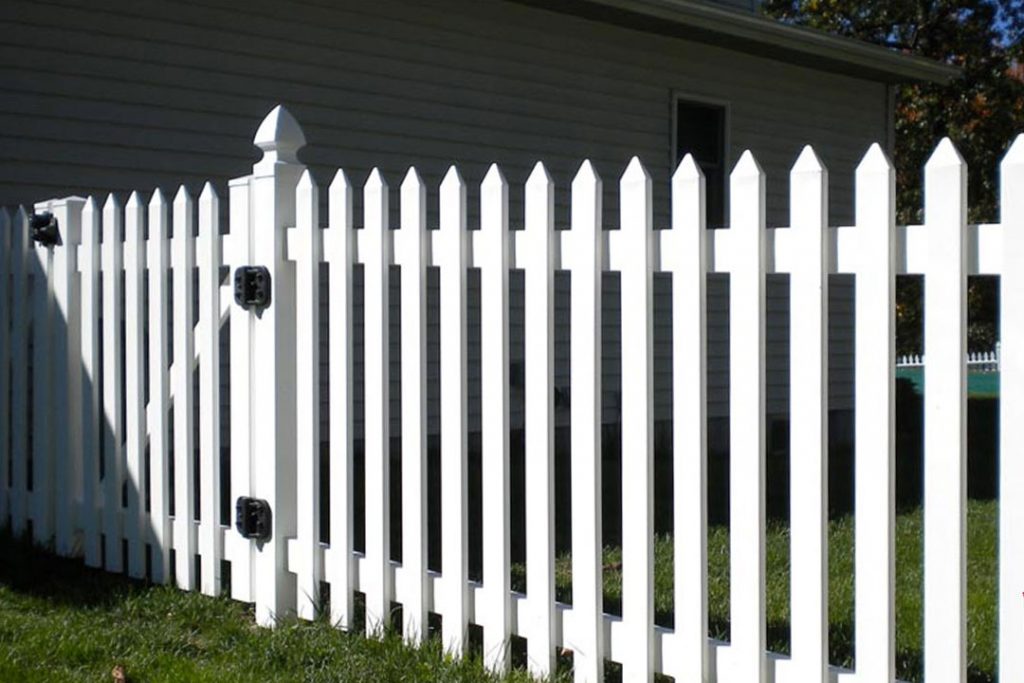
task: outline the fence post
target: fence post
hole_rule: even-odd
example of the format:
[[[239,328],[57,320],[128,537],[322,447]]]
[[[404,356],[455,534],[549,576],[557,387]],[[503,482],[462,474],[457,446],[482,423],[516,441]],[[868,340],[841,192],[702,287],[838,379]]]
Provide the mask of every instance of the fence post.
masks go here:
[[[75,544],[74,501],[80,497],[79,484],[82,471],[80,339],[80,314],[79,281],[77,275],[77,250],[81,236],[81,222],[85,199],[78,197],[68,198],[52,203],[52,209],[61,227],[62,246],[56,250],[54,258],[54,291],[58,326],[63,324],[54,340],[54,412],[57,424],[54,446],[55,458],[55,548],[57,553],[66,556],[73,554]]]
[[[249,239],[253,264],[265,267],[270,275],[271,291],[270,306],[250,312],[251,342],[248,396],[235,396],[233,400],[248,400],[251,427],[250,458],[252,472],[250,496],[269,502],[271,510],[271,536],[268,541],[255,543],[253,594],[256,602],[256,621],[262,625],[273,625],[276,619],[296,607],[296,577],[287,571],[287,539],[296,536],[295,302],[295,266],[287,260],[286,230],[295,222],[295,189],[305,166],[298,161],[296,154],[305,144],[305,137],[297,121],[283,106],[276,106],[262,122],[253,143],[263,151],[263,158],[254,165],[250,183]]]
[[[1024,680],[1024,650],[1020,646],[1024,635],[1024,605],[1020,593],[1024,584],[1024,496],[1019,495],[1024,485],[1024,458],[1018,457],[1024,447],[1024,426],[1020,418],[1024,405],[1024,138],[1024,137],[1020,134],[1002,161],[1000,199],[1004,265],[1001,275],[1000,306],[1000,343],[996,346],[1000,372],[999,467],[999,681]]]

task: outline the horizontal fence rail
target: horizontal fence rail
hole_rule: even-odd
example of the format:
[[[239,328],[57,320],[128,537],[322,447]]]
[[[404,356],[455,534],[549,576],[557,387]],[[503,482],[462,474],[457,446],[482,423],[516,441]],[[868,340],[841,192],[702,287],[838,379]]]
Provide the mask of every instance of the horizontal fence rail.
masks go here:
[[[368,633],[395,625],[414,644],[438,628],[445,648],[460,655],[469,647],[468,628],[480,625],[484,663],[497,672],[510,667],[513,637],[525,638],[526,666],[537,676],[554,672],[559,651],[571,652],[576,681],[602,681],[607,659],[621,663],[624,681],[647,681],[660,672],[680,681],[892,681],[895,675],[895,368],[924,367],[924,672],[928,682],[966,680],[966,378],[968,370],[1000,371],[1000,453],[1017,454],[1024,446],[1024,136],[1017,139],[1002,163],[1001,223],[968,225],[965,163],[946,139],[925,166],[925,224],[895,226],[893,166],[876,144],[856,169],[856,225],[829,227],[826,166],[808,146],[790,173],[790,227],[766,228],[764,171],[747,151],[730,176],[730,228],[706,230],[704,176],[688,155],[670,179],[654,179],[635,157],[617,183],[619,226],[603,226],[603,181],[586,161],[568,188],[558,188],[540,162],[526,180],[523,229],[510,227],[508,180],[494,165],[479,187],[479,225],[469,225],[468,184],[453,166],[440,184],[438,229],[427,226],[427,185],[413,168],[401,182],[396,207],[384,176],[375,169],[360,189],[340,170],[324,193],[297,156],[306,138],[288,111],[279,106],[261,123],[254,142],[264,153],[250,175],[229,182],[224,226],[220,196],[211,183],[192,193],[56,199],[0,216],[0,524],[91,566],[255,603],[257,623],[270,626],[287,613],[312,620],[329,600],[330,619],[344,629],[354,629],[358,594]],[[855,277],[855,672],[828,663],[828,277],[833,273]],[[791,656],[766,652],[766,281],[771,273],[790,276]],[[729,275],[730,383],[730,642],[708,640],[707,280],[714,273]],[[674,627],[654,623],[654,278],[657,273],[671,279],[671,351]],[[999,507],[999,677],[1024,681],[1024,500],[1004,494]],[[621,294],[621,481],[602,482],[602,276],[617,273]],[[569,401],[572,604],[555,597],[557,400]],[[1000,344],[991,353],[966,353],[966,282],[970,275],[1000,275]],[[895,355],[895,277],[901,273],[925,276],[925,358]],[[602,500],[611,483],[622,493],[622,609],[619,617],[603,609]],[[512,444],[512,282],[522,279],[524,429]],[[556,277],[568,276],[571,400],[555,386]],[[483,564],[472,565],[470,489],[478,477]],[[1024,486],[1024,463],[1010,456],[999,464],[999,489],[1007,493]],[[653,225],[652,190],[666,181],[672,198],[671,224]],[[469,316],[479,306],[479,380],[471,380]],[[555,225],[555,194],[570,192],[571,224]],[[470,381],[480,381],[479,432],[470,429]],[[514,579],[513,544],[525,548],[525,591]],[[514,539],[513,502],[524,496],[525,539]],[[429,354],[438,354],[441,371],[436,387],[428,379]],[[514,485],[512,452],[523,451],[523,480]],[[56,245],[40,230],[50,214],[60,230]],[[471,449],[481,451],[479,472],[472,468]]]

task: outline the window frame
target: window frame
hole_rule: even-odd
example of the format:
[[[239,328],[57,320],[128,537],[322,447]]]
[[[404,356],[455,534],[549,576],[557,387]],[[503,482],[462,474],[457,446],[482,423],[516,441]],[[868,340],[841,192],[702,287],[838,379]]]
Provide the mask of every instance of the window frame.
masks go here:
[[[700,92],[682,89],[673,89],[670,94],[670,136],[669,165],[670,171],[674,173],[678,165],[676,154],[678,146],[678,107],[680,102],[719,108],[723,110],[723,132],[722,136],[723,146],[722,154],[723,174],[723,180],[722,197],[723,205],[721,225],[715,225],[708,219],[707,224],[708,228],[723,228],[729,226],[730,208],[730,184],[729,180],[733,162],[731,152],[731,113],[732,101],[723,98],[711,96]]]

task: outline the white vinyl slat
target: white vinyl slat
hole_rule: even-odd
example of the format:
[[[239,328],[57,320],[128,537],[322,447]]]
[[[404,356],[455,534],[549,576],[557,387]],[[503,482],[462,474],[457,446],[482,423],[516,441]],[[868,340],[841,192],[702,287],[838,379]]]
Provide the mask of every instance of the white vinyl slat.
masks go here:
[[[477,619],[483,627],[484,665],[493,672],[504,672],[509,664],[509,639],[511,631],[510,523],[509,362],[509,246],[508,183],[497,165],[491,165],[481,185],[481,226],[474,256],[480,269],[481,393],[486,398],[481,404],[482,481],[483,599],[477,609]]]
[[[172,272],[173,302],[173,343],[174,365],[171,378],[174,396],[173,454],[174,462],[174,528],[175,574],[177,586],[184,590],[193,590],[195,586],[195,572],[196,538],[194,500],[194,451],[195,447],[194,420],[195,393],[193,383],[193,359],[195,352],[193,309],[195,254],[195,236],[194,200],[183,185],[173,200]]]
[[[950,140],[944,137],[925,166],[925,217],[928,239],[924,300],[924,342],[927,359],[924,369],[924,677],[931,683],[963,683],[966,679],[967,657],[966,611],[967,393],[966,353],[967,349],[967,167]]]
[[[364,259],[365,403],[365,474],[366,574],[360,573],[360,581],[366,596],[366,625],[368,633],[375,633],[385,627],[390,610],[389,565],[390,561],[389,534],[389,493],[390,397],[389,326],[388,315],[390,300],[388,271],[391,259],[391,236],[389,227],[388,186],[376,168],[370,175],[364,188],[364,227],[367,247]]]
[[[171,532],[169,475],[171,450],[168,409],[169,405],[168,338],[169,311],[168,306],[168,276],[170,268],[169,221],[169,205],[163,193],[157,188],[149,201],[148,238],[147,249],[149,360],[149,401],[147,419],[149,425],[150,527],[152,533],[150,554],[152,581],[165,584],[170,578],[170,550]],[[83,327],[87,320],[83,298]]]
[[[25,532],[28,520],[28,501],[27,480],[29,433],[30,428],[28,401],[22,398],[28,396],[29,329],[31,322],[32,311],[28,304],[28,273],[30,266],[29,252],[31,248],[28,233],[28,217],[23,207],[19,207],[14,217],[11,235],[12,316],[11,327],[11,380],[12,384],[11,419],[11,459],[10,502],[11,530],[16,536]]]
[[[999,511],[999,681],[1024,680],[1024,648],[1020,647],[1024,633],[1024,601],[1018,599],[1024,576],[1024,496],[1006,493],[1024,490],[1024,459],[1010,455],[1024,450],[1024,422],[1019,418],[1024,412],[1024,269],[1019,266],[1024,263],[1024,135],[1019,135],[1002,161],[1000,183],[1003,263],[1017,266],[1004,268],[1001,274],[1000,307],[1000,337],[999,360],[1000,376],[999,483],[1000,496]]]
[[[355,231],[353,227],[353,190],[345,174],[339,169],[329,189],[329,229],[324,236],[324,249],[329,268],[329,340],[330,462],[330,546],[325,557],[325,573],[331,588],[331,621],[342,628],[349,629],[352,622],[353,545],[352,482],[353,433],[353,310],[352,275],[355,256]]]
[[[230,488],[230,499],[233,504],[239,497],[252,495],[253,479],[251,452],[252,437],[250,408],[253,316],[239,305],[232,305],[229,313],[230,335],[230,441],[231,445]],[[229,223],[231,250],[230,258],[231,282],[237,267],[251,263],[251,238],[249,232],[252,199],[249,176],[229,181]],[[254,552],[253,543],[230,531],[225,536],[225,553],[231,564],[231,598],[246,602],[254,602]]]
[[[856,241],[848,244],[858,249],[855,303],[855,387],[855,636],[857,678],[865,683],[888,683],[895,678],[894,614],[895,426],[894,367],[895,345],[895,177],[893,167],[879,146],[874,144],[856,169]]]
[[[677,680],[705,681],[708,675],[707,513],[706,302],[707,261],[706,245],[705,178],[691,155],[686,155],[672,177],[672,228],[662,233],[661,256],[663,269],[672,275],[673,448],[674,586],[675,623],[668,649],[675,653],[674,670],[666,671]]]
[[[124,243],[125,295],[124,319],[125,331],[125,446],[127,489],[127,504],[124,517],[124,532],[127,543],[128,562],[127,573],[134,578],[143,578],[145,574],[145,556],[147,520],[145,513],[145,454],[147,425],[144,394],[145,372],[144,326],[145,320],[144,284],[146,262],[145,223],[146,208],[138,192],[132,192],[125,207],[125,239]]]
[[[100,367],[100,292],[99,281],[101,225],[101,212],[95,199],[90,197],[84,205],[82,223],[82,242],[79,256],[81,328],[81,419],[82,441],[82,502],[80,522],[83,532],[84,558],[86,566],[95,568],[102,566],[102,551],[100,547],[99,512],[99,459],[101,438],[100,419],[99,371]],[[17,437],[16,423],[12,409],[12,433]],[[17,299],[15,299],[15,320],[17,320]],[[12,255],[17,255],[17,251],[12,249]]]
[[[53,486],[54,434],[55,430],[52,399],[53,377],[54,300],[53,283],[54,249],[35,241],[30,247],[29,271],[33,280],[32,291],[33,312],[31,349],[32,359],[32,403],[31,426],[32,480],[29,516],[32,520],[32,535],[34,542],[40,545],[48,545],[51,539],[53,524]]]
[[[601,505],[601,341],[602,319],[601,286],[604,240],[602,229],[602,182],[589,161],[584,161],[572,183],[571,229],[564,237],[563,266],[570,271],[571,285],[570,319],[571,331],[570,376],[572,391],[570,406],[571,426],[571,466],[573,478],[572,511],[573,632],[565,644],[573,650],[574,680],[578,683],[594,683],[604,680],[604,643]]]
[[[610,235],[610,266],[621,273],[621,334],[622,358],[629,359],[630,371],[622,373],[621,404],[623,525],[622,530],[622,592],[624,637],[623,677],[629,680],[650,680],[654,670],[654,502],[653,409],[653,277],[655,236],[652,230],[652,179],[638,159],[634,156],[620,180],[620,230]]]
[[[220,381],[221,359],[220,348],[221,307],[220,294],[221,241],[219,234],[219,198],[211,183],[205,183],[199,198],[199,226],[197,259],[199,270],[199,300],[200,304],[197,349],[200,360],[199,364],[200,494],[200,519],[198,545],[201,564],[200,589],[206,595],[217,595],[221,592],[222,582],[223,535],[220,520],[221,481],[220,477],[221,449],[221,390]]]
[[[401,630],[407,642],[418,645],[426,638],[427,626],[427,369],[426,352],[427,316],[427,272],[429,241],[426,217],[426,188],[415,168],[410,168],[401,186],[401,226],[395,237],[395,261],[401,268],[401,320],[402,528],[402,563],[405,580],[402,597],[404,622]]]
[[[748,150],[740,159],[730,176],[730,206],[731,226],[729,230],[730,292],[729,303],[730,377],[735,378],[730,384],[730,563],[731,644],[728,653],[730,683],[762,683],[766,680],[765,571],[765,384],[766,380],[765,331],[766,283],[765,174]]]
[[[826,680],[828,665],[828,369],[828,276],[829,232],[827,220],[828,202],[828,173],[811,146],[806,146],[790,172],[791,242],[793,253],[790,281],[790,490],[795,493],[790,498],[791,615],[792,651],[788,674],[792,681]]]
[[[554,228],[554,182],[542,163],[538,161],[525,184],[525,231],[520,239],[526,240],[523,258],[516,265],[524,270],[525,424],[525,487],[529,498],[526,508],[526,542],[527,622],[522,628],[527,641],[527,663],[529,671],[536,677],[548,676],[554,671],[555,619],[554,565],[554,515],[555,509],[554,466],[554,272],[557,256]]]
[[[296,188],[296,231],[297,243],[295,302],[296,308],[296,398],[295,402],[297,439],[296,446],[296,525],[298,545],[297,564],[290,569],[296,576],[297,613],[300,618],[312,620],[316,615],[323,571],[320,551],[320,377],[320,277],[321,239],[319,223],[319,190],[310,171],[305,170]]]
[[[124,571],[122,554],[123,516],[123,503],[122,490],[125,469],[123,444],[124,428],[122,417],[122,390],[123,368],[121,362],[122,348],[121,325],[123,314],[123,241],[123,208],[116,196],[111,193],[104,205],[102,215],[102,235],[101,258],[102,265],[103,405],[101,431],[104,472],[102,501],[104,544],[103,553],[104,569],[117,573]]]
[[[440,189],[440,230],[435,240],[434,262],[439,266],[440,301],[441,425],[441,470],[442,594],[438,600],[442,619],[442,638],[445,649],[461,657],[468,623],[468,513],[467,492],[468,463],[467,310],[467,273],[469,241],[466,220],[466,185],[454,165],[444,177]]]
[[[12,223],[10,214],[6,207],[0,207],[0,529],[7,529],[9,522],[9,496],[10,492],[9,467],[11,454],[10,439],[11,356],[10,352],[12,313],[11,309],[10,286],[12,258],[11,242]]]

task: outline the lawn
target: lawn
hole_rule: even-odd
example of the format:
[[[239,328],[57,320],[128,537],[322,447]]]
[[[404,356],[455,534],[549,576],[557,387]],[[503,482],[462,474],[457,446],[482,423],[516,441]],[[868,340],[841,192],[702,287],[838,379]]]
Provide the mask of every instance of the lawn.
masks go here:
[[[522,671],[503,679],[488,676],[475,658],[459,662],[445,656],[436,640],[419,650],[407,649],[394,634],[377,641],[342,633],[323,621],[308,623],[287,621],[274,631],[254,627],[251,610],[235,602],[143,584],[81,567],[81,563],[49,557],[7,537],[0,542],[0,680],[65,681],[110,680],[113,666],[123,665],[131,681],[393,681],[527,681]],[[969,508],[968,611],[970,681],[995,681],[997,604],[996,503],[971,501]],[[897,673],[902,680],[921,680],[922,515],[918,510],[897,517]],[[832,662],[848,666],[853,662],[853,520],[847,516],[830,525],[830,610]],[[771,650],[788,652],[788,530],[775,523],[768,534],[768,630]],[[709,531],[709,591],[710,635],[720,638],[728,637],[728,532],[720,526]],[[658,623],[672,623],[672,554],[669,539],[659,539],[656,549],[656,606]],[[608,548],[605,555],[606,609],[617,612],[621,586],[620,551]],[[560,599],[568,600],[571,592],[570,560],[559,557],[555,574]],[[522,581],[522,567],[514,571],[515,584]]]

